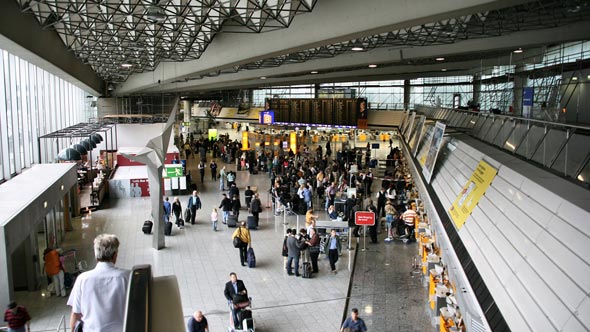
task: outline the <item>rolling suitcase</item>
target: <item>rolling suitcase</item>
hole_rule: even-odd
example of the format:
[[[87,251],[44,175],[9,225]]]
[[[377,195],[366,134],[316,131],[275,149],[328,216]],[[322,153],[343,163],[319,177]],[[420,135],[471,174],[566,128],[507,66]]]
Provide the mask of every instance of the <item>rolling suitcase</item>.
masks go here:
[[[172,222],[166,222],[165,224],[164,235],[169,236],[171,235],[172,229]]]
[[[256,259],[253,248],[249,248],[247,252],[247,259],[248,267],[250,268],[254,268],[256,265]]]
[[[237,227],[237,216],[233,215],[229,215],[228,218],[227,223],[227,227]]]
[[[146,234],[151,234],[152,229],[153,225],[153,222],[149,220],[146,220],[143,225],[142,228],[143,233]]]
[[[254,216],[248,216],[247,219],[247,228],[250,229],[257,229],[257,227],[256,220]]]
[[[311,263],[309,262],[304,262],[302,265],[303,272],[302,275],[303,278],[311,278],[312,276],[312,272]]]

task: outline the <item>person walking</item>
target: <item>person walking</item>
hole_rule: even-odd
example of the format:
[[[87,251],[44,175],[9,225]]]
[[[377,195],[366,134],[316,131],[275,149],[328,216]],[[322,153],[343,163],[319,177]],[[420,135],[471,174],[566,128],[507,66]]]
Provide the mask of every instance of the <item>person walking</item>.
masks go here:
[[[182,207],[180,201],[178,197],[175,197],[172,204],[172,211],[175,217],[175,222],[177,226],[178,227],[182,229],[184,226],[184,221],[182,218]]]
[[[213,159],[210,164],[211,173],[212,177],[212,180],[215,181],[217,180],[217,169],[218,167],[215,161]]]
[[[187,323],[187,332],[209,332],[208,323],[206,318],[203,314],[202,311],[198,310],[189,319]]]
[[[170,221],[170,217],[172,212],[172,207],[170,202],[169,201],[169,197],[165,197],[163,204],[164,212],[164,222],[166,223]]]
[[[83,331],[119,332],[124,330],[124,322],[127,288],[130,277],[130,271],[121,269],[115,267],[120,243],[116,235],[106,234],[100,234],[94,240],[94,254],[98,264],[94,269],[80,274],[76,279],[67,303],[72,309],[70,320],[70,327],[73,332],[78,324],[83,324]]]
[[[188,199],[187,209],[189,209],[191,213],[190,214],[190,223],[194,225],[195,223],[195,219],[197,210],[201,209],[202,206],[201,201],[196,190],[194,190],[192,196]]]
[[[204,183],[205,169],[205,165],[203,161],[204,160],[201,160],[198,165],[198,167],[200,174],[201,181],[202,185]]]
[[[232,203],[225,193],[222,194],[223,198],[220,204],[219,208],[222,209],[223,217],[223,224],[227,224],[228,218],[229,218],[229,214],[232,209]]]
[[[336,267],[336,263],[340,254],[341,250],[341,244],[340,239],[335,230],[332,228],[330,237],[325,245],[324,252],[328,253],[328,256],[332,273],[337,273]]]
[[[257,194],[254,194],[254,198],[252,199],[249,207],[252,214],[254,216],[255,222],[256,227],[258,227],[259,221],[259,215],[261,211],[262,213],[262,207],[258,192]]]
[[[219,176],[219,187],[220,191],[225,191],[225,187],[226,171],[225,172],[226,167],[224,165],[220,171]]]
[[[225,285],[224,291],[224,295],[226,299],[232,306],[232,319],[234,327],[240,326],[237,315],[239,307],[237,305],[240,300],[238,297],[248,299],[248,292],[243,281],[237,278],[237,274],[234,272],[230,272],[230,280]]]
[[[232,198],[231,204],[232,206],[232,211],[233,215],[237,217],[239,216],[239,212],[241,208],[241,204],[239,198],[239,196],[235,195]]]
[[[211,219],[214,231],[217,231],[218,215],[217,208],[214,207],[211,214]]]
[[[238,247],[240,256],[240,261],[242,266],[246,266],[245,261],[246,263],[247,257],[247,250],[251,245],[251,239],[250,232],[246,226],[246,222],[241,222],[240,226],[236,229],[232,235],[232,239],[233,241],[236,237],[240,239],[241,243]]]
[[[343,332],[366,332],[367,330],[364,320],[359,317],[357,308],[352,308],[351,312],[351,316],[346,319],[343,324],[340,331]]]
[[[44,252],[43,258],[45,263],[45,270],[47,277],[51,278],[54,290],[57,296],[66,297],[66,290],[64,284],[64,272],[63,267],[61,263],[58,251],[55,249],[50,248],[46,248]]]
[[[246,205],[250,210],[250,205],[252,200],[254,196],[254,191],[252,191],[250,186],[247,186],[247,187],[244,193],[245,195],[245,201]]]
[[[4,320],[7,324],[8,328],[7,332],[30,332],[30,322],[31,318],[27,310],[24,306],[17,305],[15,301],[9,303],[5,312],[4,316]]]

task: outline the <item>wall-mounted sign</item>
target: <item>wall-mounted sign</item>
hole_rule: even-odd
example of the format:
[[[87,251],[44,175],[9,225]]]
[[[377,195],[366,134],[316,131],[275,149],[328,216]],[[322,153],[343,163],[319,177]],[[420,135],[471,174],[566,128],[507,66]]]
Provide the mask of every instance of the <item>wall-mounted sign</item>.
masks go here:
[[[274,111],[272,110],[265,110],[267,111],[263,111],[259,112],[259,123],[262,124],[273,124],[274,122]]]
[[[169,178],[174,177],[178,177],[183,176],[183,168],[182,164],[166,164],[164,170],[164,177]]]

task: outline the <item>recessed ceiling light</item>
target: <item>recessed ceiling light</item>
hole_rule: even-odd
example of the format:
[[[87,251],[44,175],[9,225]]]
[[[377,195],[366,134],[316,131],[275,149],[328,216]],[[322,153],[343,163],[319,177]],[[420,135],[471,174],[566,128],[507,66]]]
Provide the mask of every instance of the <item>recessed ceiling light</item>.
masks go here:
[[[447,70],[448,69],[444,68],[440,70],[443,72],[446,72]]]
[[[375,64],[371,64],[367,66],[370,68],[375,68],[378,66]]]
[[[573,76],[572,79],[573,80],[578,80],[578,77],[577,76]]]
[[[443,57],[438,57],[434,59],[437,61],[443,61],[446,59]]]
[[[314,74],[318,74],[318,71],[312,71],[309,73]]]
[[[128,68],[132,67],[132,64],[128,63],[124,63],[120,65],[122,66],[120,67]]]
[[[268,77],[263,76],[259,78],[262,80],[264,80]]]
[[[364,49],[363,47],[355,46],[356,47],[352,47],[351,50],[354,51],[363,51]]]
[[[514,49],[513,53],[522,53],[525,51],[521,48],[519,48],[515,50]]]

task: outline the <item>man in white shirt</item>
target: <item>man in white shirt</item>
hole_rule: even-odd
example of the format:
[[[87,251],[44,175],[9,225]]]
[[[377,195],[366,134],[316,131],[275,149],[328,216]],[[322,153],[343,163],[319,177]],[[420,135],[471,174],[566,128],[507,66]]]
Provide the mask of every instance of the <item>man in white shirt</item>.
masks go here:
[[[77,278],[67,303],[72,309],[70,327],[73,331],[79,320],[84,323],[84,332],[119,332],[123,331],[127,287],[130,276],[130,271],[117,268],[114,265],[117,259],[119,240],[115,235],[101,234],[94,239],[94,249],[95,257],[98,263],[94,269],[83,273]]]

